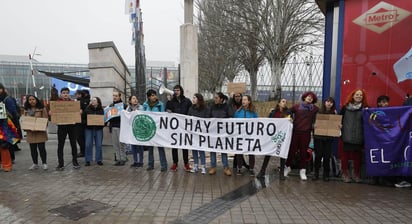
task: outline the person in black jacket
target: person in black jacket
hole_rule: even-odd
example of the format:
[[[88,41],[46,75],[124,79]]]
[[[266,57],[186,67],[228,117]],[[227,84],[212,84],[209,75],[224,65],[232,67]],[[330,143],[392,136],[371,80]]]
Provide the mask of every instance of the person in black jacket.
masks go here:
[[[169,101],[167,102],[166,106],[166,110],[167,112],[176,113],[180,114],[187,115],[190,107],[192,106],[190,99],[186,98],[184,95],[184,91],[182,87],[183,86],[177,85],[173,88],[174,93],[173,98]],[[172,172],[177,170],[178,162],[178,153],[177,148],[173,148],[172,151],[173,164],[171,168]],[[186,149],[182,149],[183,155],[184,165],[185,171],[190,172],[190,167],[188,159],[188,150]]]

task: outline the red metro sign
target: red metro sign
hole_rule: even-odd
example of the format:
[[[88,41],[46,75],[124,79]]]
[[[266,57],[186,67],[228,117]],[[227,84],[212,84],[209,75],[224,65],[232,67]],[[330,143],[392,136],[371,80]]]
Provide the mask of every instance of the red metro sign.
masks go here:
[[[371,8],[363,14],[356,18],[353,22],[358,25],[368,29],[379,34],[387,30],[406,18],[412,13],[383,1],[378,3],[378,4]]]

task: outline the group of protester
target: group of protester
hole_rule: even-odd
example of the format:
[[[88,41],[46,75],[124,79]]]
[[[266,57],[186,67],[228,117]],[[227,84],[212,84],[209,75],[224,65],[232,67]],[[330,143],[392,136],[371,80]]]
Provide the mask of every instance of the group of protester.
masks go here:
[[[334,137],[314,135],[315,122],[317,114],[338,114],[335,101],[332,97],[324,98],[320,108],[316,105],[318,99],[315,93],[310,91],[303,94],[300,102],[290,108],[286,99],[280,99],[273,110],[269,113],[268,118],[289,118],[293,123],[293,129],[291,143],[287,159],[280,159],[279,179],[284,181],[294,167],[299,169],[299,176],[302,181],[307,180],[308,154],[308,148],[313,137],[315,155],[313,180],[319,180],[322,165],[322,179],[329,182],[330,168],[329,163],[333,149]],[[250,96],[234,93],[231,99],[221,92],[215,94],[213,103],[209,106],[202,95],[198,93],[194,94],[191,100],[185,96],[182,86],[176,85],[173,89],[173,97],[164,104],[158,99],[157,92],[151,89],[146,92],[147,100],[141,105],[133,94],[124,105],[124,109],[129,112],[137,110],[156,112],[169,112],[204,118],[257,118],[258,114]],[[85,166],[90,166],[94,160],[97,165],[103,165],[102,145],[103,137],[103,126],[89,125],[87,121],[87,115],[103,115],[104,111],[100,97],[94,97],[90,98],[89,91],[77,91],[76,100],[80,101],[81,124],[57,125],[58,145],[57,151],[58,159],[58,165],[55,169],[60,171],[65,169],[63,152],[64,144],[68,134],[70,142],[73,168],[80,168],[77,157],[85,157]],[[361,89],[356,89],[349,94],[339,113],[342,117],[342,123],[335,128],[341,130],[342,151],[340,155],[343,182],[361,182],[360,172],[361,154],[364,147],[362,109],[368,108],[366,92]],[[4,103],[8,117],[1,120],[0,132],[1,138],[0,143],[2,167],[4,171],[10,171],[12,164],[8,149],[21,139],[17,130],[18,125],[16,119],[19,113],[14,101],[7,96],[4,86],[0,83],[0,102]],[[188,172],[214,175],[217,171],[217,163],[216,152],[210,152],[210,165],[207,170],[206,157],[206,151],[192,150],[193,158],[193,167],[189,166],[189,151],[181,148],[183,159],[184,170]],[[29,170],[39,169],[38,155],[39,153],[44,171],[48,169],[45,145],[47,138],[47,131],[26,131],[26,138],[30,146],[33,164]],[[108,124],[112,137],[115,166],[125,166],[127,159],[126,149],[128,145],[119,141],[120,137],[120,117],[113,117]],[[24,116],[47,118],[53,114],[52,110],[47,111],[42,102],[35,95],[27,95],[24,107]],[[154,146],[149,147],[138,145],[130,145],[133,161],[131,167],[139,168],[143,166],[144,151],[148,151],[148,160],[147,171],[154,170]],[[251,176],[255,176],[255,155],[248,155],[248,165],[241,153],[234,157],[233,168],[237,175],[243,175],[242,167],[246,168]],[[167,171],[168,164],[164,147],[157,147],[159,155],[161,173]],[[229,166],[227,153],[221,153],[221,159],[224,175],[232,176],[232,170]],[[178,149],[173,147],[171,171],[177,171],[179,162]],[[262,166],[256,177],[265,177],[270,156],[265,156]],[[61,88],[60,97],[54,100],[63,101],[70,101],[69,88]],[[380,96],[377,100],[377,107],[389,106],[389,96]],[[111,107],[122,102],[121,93],[114,91]],[[348,169],[349,160],[353,160],[353,168],[352,177]],[[410,186],[409,182],[403,181],[398,186]],[[77,142],[80,147],[80,153],[77,152]]]

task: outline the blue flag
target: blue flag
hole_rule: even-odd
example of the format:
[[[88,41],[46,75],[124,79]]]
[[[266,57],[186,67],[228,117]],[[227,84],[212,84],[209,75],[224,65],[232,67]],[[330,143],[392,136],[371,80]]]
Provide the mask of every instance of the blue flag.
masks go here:
[[[368,176],[412,176],[412,107],[394,107],[370,108],[363,111],[365,143],[366,170]]]

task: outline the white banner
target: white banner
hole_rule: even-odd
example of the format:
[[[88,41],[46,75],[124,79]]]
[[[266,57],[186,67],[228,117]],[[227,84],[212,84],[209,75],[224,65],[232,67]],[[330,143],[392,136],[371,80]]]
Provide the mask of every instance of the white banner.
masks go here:
[[[237,154],[271,155],[283,158],[287,158],[291,139],[293,126],[288,118],[256,118],[252,119],[248,118],[202,118],[177,114],[173,113],[161,112],[136,111],[130,112],[122,110],[121,117],[120,142],[137,145],[156,146],[161,146],[169,148],[179,148]]]

